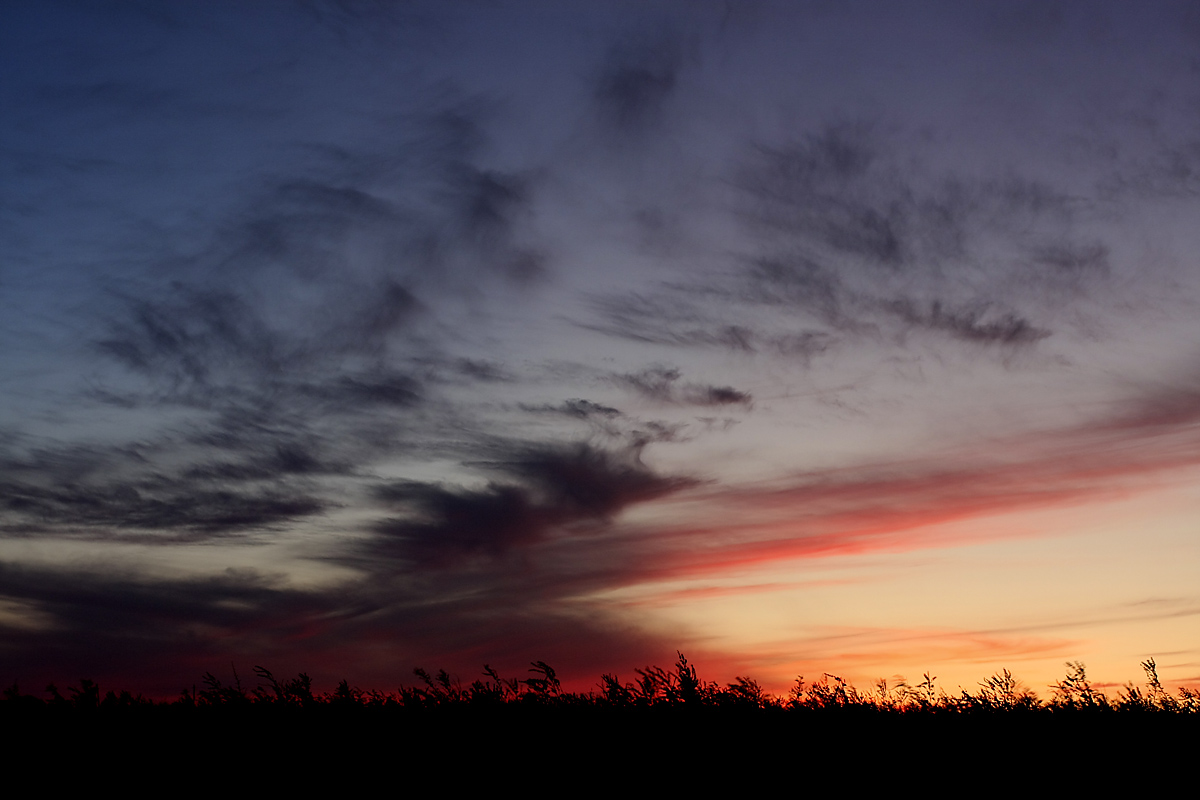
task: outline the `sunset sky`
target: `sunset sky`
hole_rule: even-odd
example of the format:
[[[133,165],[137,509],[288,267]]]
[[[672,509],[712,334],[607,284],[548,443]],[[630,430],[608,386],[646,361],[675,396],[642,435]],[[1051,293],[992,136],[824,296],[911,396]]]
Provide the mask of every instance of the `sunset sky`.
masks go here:
[[[18,0],[0,10],[0,683],[32,690],[81,678],[169,697],[207,672],[250,677],[252,665],[385,690],[411,681],[415,665],[475,679],[486,662],[512,677],[544,659],[576,689],[684,654],[712,681],[748,674],[775,692],[830,671],[861,686],[931,673],[951,693],[1007,668],[1042,696],[1073,660],[1110,688],[1141,678],[1139,663],[1152,656],[1168,686],[1200,683],[1200,8],[1189,2],[505,2]]]

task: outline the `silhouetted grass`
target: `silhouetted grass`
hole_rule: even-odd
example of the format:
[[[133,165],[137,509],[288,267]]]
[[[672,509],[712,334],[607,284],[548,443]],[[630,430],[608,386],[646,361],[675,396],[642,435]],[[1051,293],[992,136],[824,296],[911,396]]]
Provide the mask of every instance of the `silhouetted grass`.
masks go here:
[[[942,691],[929,673],[917,684],[879,682],[864,692],[834,674],[797,682],[786,696],[772,695],[746,676],[724,685],[704,680],[681,653],[672,669],[650,666],[635,670],[631,681],[606,673],[591,692],[566,692],[552,666],[534,661],[526,677],[503,677],[489,666],[468,685],[445,671],[414,670],[415,682],[392,691],[362,690],[342,681],[331,692],[317,692],[307,673],[284,679],[256,666],[254,686],[245,686],[235,669],[230,684],[209,673],[171,701],[155,701],[127,692],[104,691],[90,679],[62,692],[50,685],[40,697],[11,686],[1,694],[0,723],[22,735],[8,754],[13,765],[35,756],[57,764],[92,759],[91,770],[134,756],[193,776],[249,764],[303,789],[310,773],[350,780],[366,771],[383,771],[394,777],[432,776],[442,783],[577,785],[579,781],[607,783],[611,788],[692,786],[703,789],[716,774],[741,784],[766,770],[790,770],[790,779],[809,787],[817,776],[831,774],[844,784],[918,776],[921,783],[978,785],[1021,774],[1022,765],[1040,764],[1059,778],[1038,778],[1040,787],[1095,782],[1105,769],[1159,769],[1191,757],[1200,741],[1200,693],[1184,689],[1172,695],[1161,685],[1153,659],[1144,663],[1145,685],[1128,685],[1111,698],[1091,685],[1082,664],[1074,662],[1044,702],[1005,670],[956,695]]]
[[[977,691],[944,692],[928,672],[918,684],[877,682],[870,691],[862,691],[838,676],[827,673],[811,683],[800,677],[786,696],[771,695],[750,677],[739,677],[725,686],[701,679],[682,653],[671,670],[652,665],[635,670],[636,680],[624,681],[612,674],[603,674],[596,689],[585,692],[565,692],[554,668],[542,661],[532,662],[529,678],[505,678],[486,664],[480,677],[468,684],[440,669],[435,675],[419,667],[412,672],[419,682],[389,692],[358,689],[343,679],[332,692],[315,692],[309,674],[282,679],[263,666],[253,667],[258,682],[252,689],[243,685],[235,667],[233,684],[226,684],[210,672],[203,675],[200,687],[185,688],[176,700],[156,701],[125,691],[103,693],[95,681],[83,679],[65,695],[53,684],[47,686],[42,697],[22,692],[16,683],[0,693],[2,713],[57,712],[76,715],[130,713],[153,709],[251,711],[258,713],[360,709],[384,709],[426,712],[460,709],[563,709],[614,712],[645,710],[704,710],[777,713],[865,713],[909,717],[916,715],[951,716],[990,714],[1064,715],[1072,713],[1200,715],[1200,692],[1182,687],[1174,696],[1162,686],[1154,659],[1141,663],[1147,679],[1143,688],[1130,683],[1112,698],[1091,685],[1082,662],[1068,662],[1066,677],[1052,686],[1053,696],[1043,701],[1005,669],[979,683]]]

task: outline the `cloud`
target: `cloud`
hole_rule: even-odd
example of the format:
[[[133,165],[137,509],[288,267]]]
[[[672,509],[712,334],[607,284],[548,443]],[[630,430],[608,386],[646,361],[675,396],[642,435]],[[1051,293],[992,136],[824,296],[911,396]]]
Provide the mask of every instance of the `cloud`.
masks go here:
[[[845,338],[873,339],[900,323],[899,334],[920,330],[946,334],[956,339],[984,344],[1028,345],[1049,337],[1052,331],[1007,308],[999,301],[977,300],[956,304],[939,299],[922,300],[906,295],[888,297],[887,293],[849,288],[829,270],[805,258],[791,260],[775,258],[757,261],[747,270],[744,296],[748,301],[795,308],[810,314]],[[799,350],[806,355],[822,352],[833,340],[834,334],[809,331],[798,339]]]
[[[354,376],[344,376],[331,383],[310,387],[313,393],[338,405],[353,407],[364,405],[377,405],[401,408],[417,405],[421,397],[421,386],[418,381],[407,375],[385,373]]]
[[[498,558],[513,550],[545,540],[552,532],[565,530],[578,523],[604,523],[629,506],[668,495],[693,484],[689,479],[658,476],[638,462],[634,453],[614,453],[581,443],[569,446],[521,445],[503,447],[502,458],[472,465],[502,478],[477,489],[449,488],[442,485],[407,481],[383,485],[375,490],[376,499],[407,513],[378,523],[373,528],[378,536],[366,545],[370,551],[433,566],[448,566],[477,555]]]
[[[519,487],[494,485],[475,491],[453,491],[434,485],[403,483],[389,486],[379,492],[377,498],[413,511],[415,518],[395,518],[378,523],[373,529],[387,541],[373,544],[372,549],[393,553],[421,564],[443,566],[477,554],[499,557],[511,548],[539,540],[556,519],[552,513],[535,505],[528,493]]]
[[[132,571],[112,573],[62,566],[41,566],[0,562],[0,595],[24,611],[33,622],[25,626],[5,629],[7,679],[73,681],[83,675],[167,697],[198,680],[205,671],[220,668],[232,656],[249,660],[270,656],[282,642],[302,636],[338,612],[330,597],[287,588],[277,577],[266,576],[249,569],[231,570],[209,577],[177,578],[154,577]]]
[[[513,176],[494,171],[483,170],[467,165],[457,164],[451,173],[453,179],[448,188],[452,191],[457,213],[464,230],[488,243],[504,237],[512,224],[514,217],[528,201],[528,194],[525,182]]]
[[[633,293],[603,296],[593,300],[593,306],[601,318],[599,322],[581,324],[582,327],[620,338],[647,343],[687,347],[713,347],[753,353],[756,335],[748,328],[715,320],[681,292],[662,292],[655,295],[637,294]]]
[[[66,445],[54,450],[35,450],[22,457],[10,451],[0,464],[0,487],[3,491],[4,529],[11,535],[61,536],[106,539],[136,539],[150,543],[173,543],[218,537],[240,532],[272,529],[284,523],[324,512],[330,505],[308,488],[290,479],[321,471],[325,468],[303,449],[292,447],[245,461],[189,465],[170,476],[146,458],[152,452]]]
[[[748,282],[745,286],[731,285],[729,281],[705,282],[702,278],[687,286],[669,285],[654,293],[613,294],[593,299],[592,305],[598,320],[578,323],[580,327],[616,338],[649,344],[693,349],[717,349],[744,355],[763,353],[780,357],[809,366],[814,358],[833,349],[840,339],[836,333],[816,327],[816,321],[797,330],[794,319],[777,329],[749,324],[745,319],[752,317],[754,304],[781,305],[781,298],[771,296],[771,289]],[[835,321],[860,333],[864,326],[855,326],[842,315]]]
[[[798,476],[783,485],[698,488],[688,499],[707,509],[696,524],[657,531],[654,537],[629,545],[641,551],[639,580],[688,577],[734,571],[785,560],[880,551],[898,551],[943,546],[949,541],[977,536],[970,525],[945,527],[950,523],[1003,514],[1100,502],[1178,480],[1185,480],[1199,464],[1195,420],[1200,419],[1200,397],[1193,389],[1149,394],[1105,417],[1057,430],[1032,433],[992,442],[986,455],[973,448],[890,463],[871,464]]]
[[[660,122],[668,104],[676,90],[681,62],[679,48],[674,36],[665,33],[652,41],[639,41],[631,39],[611,50],[606,62],[594,80],[593,98],[600,120],[616,133],[625,136],[642,134]]]
[[[343,466],[325,459],[318,445],[294,440],[280,442],[272,449],[265,448],[257,450],[246,447],[247,457],[239,462],[200,462],[188,469],[184,474],[187,479],[214,479],[263,480],[295,475],[337,474],[346,471]],[[227,452],[234,448],[224,448]]]
[[[996,311],[986,305],[961,309],[949,309],[940,301],[931,301],[927,312],[908,300],[895,300],[888,305],[888,309],[911,327],[946,333],[956,338],[972,342],[1011,345],[1030,344],[1050,336],[1050,331],[1033,325],[1030,321],[1011,312]]]
[[[842,307],[847,303],[846,288],[833,270],[807,257],[755,257],[744,272],[745,300],[756,303],[791,306],[809,311],[820,321],[835,327],[845,326],[849,323]]]
[[[459,358],[454,360],[452,366],[458,373],[470,379],[488,383],[512,381],[513,377],[499,364],[479,359]]]
[[[941,523],[1027,509],[1078,503],[1119,492],[1131,480],[1169,476],[1196,464],[1194,421],[1200,414],[1194,391],[1150,395],[1107,418],[1077,427],[1015,439],[987,458],[978,453],[946,454],[799,476],[790,486],[703,487],[687,479],[662,476],[640,464],[632,451],[608,452],[590,445],[491,443],[488,459],[469,465],[494,479],[476,488],[412,481],[377,484],[374,497],[397,513],[379,524],[351,559],[365,578],[327,591],[298,593],[252,573],[177,581],[6,565],[2,595],[42,615],[34,631],[6,633],[22,675],[45,669],[45,664],[93,664],[85,674],[100,675],[106,667],[137,675],[136,658],[166,674],[213,669],[212,660],[237,652],[261,662],[261,641],[283,660],[308,659],[297,668],[343,669],[350,652],[365,673],[374,669],[370,647],[385,647],[391,658],[462,668],[510,657],[517,666],[534,652],[576,664],[581,672],[618,666],[657,656],[661,640],[617,623],[604,609],[566,605],[562,600],[620,586],[733,572],[777,560],[936,546],[970,530],[932,535]],[[1016,632],[891,632],[821,646],[831,663],[898,659],[919,646],[961,661],[970,642],[995,642],[996,654],[1044,653],[1061,645]],[[703,507],[703,525],[621,524],[620,511],[651,500],[668,501],[677,494],[690,508]],[[89,453],[76,453],[57,472],[81,478],[100,468]],[[582,636],[614,647],[608,656],[591,647],[569,655]],[[304,638],[285,643],[280,634],[304,631]],[[209,631],[184,643],[180,631]],[[673,646],[686,642],[687,631],[678,630]],[[72,639],[63,630],[87,631]],[[283,462],[303,462],[283,453]]]
[[[153,486],[154,495],[145,487],[118,486],[68,487],[52,491],[9,485],[8,510],[31,521],[26,523],[5,525],[9,530],[68,535],[73,532],[82,532],[81,538],[134,539],[148,543],[193,541],[238,531],[264,529],[320,512],[326,505],[311,497],[270,492],[251,493],[220,490],[198,490],[191,486],[167,490]],[[167,535],[131,536],[130,530],[163,532]]]
[[[673,654],[675,643],[617,620],[602,610],[558,606],[564,588],[537,575],[517,579],[479,574],[460,580],[451,572],[432,587],[413,580],[367,579],[319,589],[294,589],[281,577],[247,569],[227,570],[210,576],[170,577],[138,572],[0,562],[0,628],[5,640],[4,684],[18,680],[26,692],[53,680],[61,686],[83,676],[97,680],[103,688],[127,688],[162,698],[173,698],[211,671],[232,684],[230,664],[251,687],[250,667],[261,664],[280,674],[307,671],[321,689],[331,689],[339,679],[390,690],[407,681],[412,667],[446,668],[469,680],[487,663],[508,674],[523,675],[532,657],[552,662],[567,682],[584,690],[612,666],[663,660]]]
[[[1088,289],[1103,286],[1113,272],[1111,247],[1101,238],[1077,235],[1095,201],[1071,195],[1042,181],[1012,173],[967,175],[900,160],[899,153],[912,146],[899,131],[885,131],[878,122],[837,122],[788,141],[754,145],[731,179],[746,235],[728,270],[689,273],[653,288],[592,297],[593,319],[581,322],[581,327],[626,340],[669,347],[712,348],[802,360],[808,366],[816,358],[839,350],[878,351],[886,341],[904,347],[911,332],[941,334],[943,343],[924,337],[922,347],[945,347],[952,342],[992,346],[998,351],[1034,346],[1056,333],[1056,326],[1088,325],[1082,306],[1073,314],[1060,313]]]
[[[752,404],[752,395],[727,386],[718,386],[690,383],[680,384],[681,372],[677,369],[661,366],[656,366],[634,373],[621,374],[613,377],[614,382],[633,391],[644,398],[665,405],[691,405],[705,407],[740,405],[748,407]]]
[[[847,123],[828,127],[819,134],[812,134],[791,145],[777,148],[759,146],[752,161],[739,178],[740,185],[757,201],[746,210],[755,223],[804,237],[835,252],[861,257],[870,262],[894,268],[910,260],[915,253],[909,230],[919,210],[895,176],[881,164],[873,131],[864,123]]]
[[[584,420],[599,418],[607,420],[622,416],[622,412],[618,409],[575,397],[557,405],[544,404],[539,406],[523,405],[524,410],[536,413],[548,413],[559,414],[569,417]]]
[[[544,263],[524,234],[534,186],[525,176],[485,166],[484,108],[439,97],[418,115],[426,121],[402,158],[358,147],[294,158],[285,172],[249,180],[245,199],[176,234],[170,244],[136,255],[145,268],[102,278],[103,290],[88,301],[92,319],[100,322],[90,346],[100,357],[82,400],[103,404],[139,432],[123,456],[120,443],[60,446],[48,440],[40,456],[6,463],[10,533],[114,538],[142,537],[157,543],[260,534],[331,509],[331,478],[359,480],[419,435],[427,444],[424,457],[462,449],[460,442],[439,439],[438,420],[459,413],[445,395],[474,382],[513,382],[514,376],[490,358],[464,358],[449,350],[443,300],[457,292],[459,279],[476,293],[491,276],[528,283]],[[65,473],[67,454],[85,449],[104,465],[72,481]]]
[[[901,161],[898,154],[913,144],[875,122],[839,122],[781,143],[754,145],[731,179],[746,234],[731,270],[690,273],[658,287],[592,297],[593,318],[580,327],[627,340],[671,347],[714,348],[802,360],[808,366],[815,357],[850,348],[878,350],[883,341],[903,346],[910,332],[942,334],[945,341],[988,345],[1000,350],[1037,345],[1056,331],[1046,323],[1087,325],[1081,316],[1057,313],[1089,287],[1102,286],[1112,272],[1111,249],[1105,241],[1072,233],[1091,203],[1038,180],[1011,173],[967,175]],[[946,347],[926,339],[922,346]]]
[[[899,153],[912,146],[899,131],[885,132],[879,123],[861,120],[836,123],[789,141],[755,145],[732,181],[743,195],[742,218],[751,230],[774,241],[756,263],[783,253],[797,274],[806,278],[814,298],[829,310],[832,289],[842,286],[856,292],[904,286],[894,276],[903,275],[907,283],[918,277],[954,280],[979,268],[982,249],[995,246],[996,236],[1028,244],[1055,261],[1072,245],[1056,243],[1063,228],[1088,208],[1087,200],[1018,173],[968,175],[900,161]],[[1002,273],[1015,269],[1017,264],[994,259],[985,269]],[[1095,241],[1078,254],[1093,261],[1105,245]],[[1033,238],[1038,235],[1054,237],[1038,244]]]
[[[539,283],[548,273],[548,261],[543,249],[537,244],[532,226],[537,184],[528,174],[487,165],[484,156],[489,140],[486,123],[494,112],[484,97],[463,99],[448,91],[445,96],[431,101],[420,126],[421,134],[412,144],[411,177],[423,189],[424,195],[414,199],[423,212],[410,222],[409,247],[427,267],[463,269],[470,273],[500,276],[521,287]]]
[[[271,301],[252,303],[253,292],[209,289],[177,283],[162,297],[150,293],[117,296],[117,305],[108,311],[108,331],[94,343],[96,350],[132,371],[153,380],[163,393],[163,399],[202,403],[218,401],[214,394],[239,387],[245,389],[287,383],[293,376],[339,368],[338,360],[348,356],[371,357],[382,353],[390,335],[410,324],[420,305],[406,288],[385,281],[353,295],[329,298],[322,321],[302,327],[298,318],[271,323],[267,320],[280,309]]]
[[[1156,386],[1141,392],[1117,413],[1095,425],[1095,435],[1099,437],[1126,436],[1137,439],[1161,436],[1180,436],[1190,433],[1190,428],[1200,421],[1200,386],[1194,373],[1170,384]]]
[[[239,298],[228,293],[193,291],[179,287],[174,297],[162,303],[139,297],[122,298],[128,311],[128,317],[114,319],[106,336],[96,342],[97,350],[133,371],[156,380],[167,397],[187,402],[206,402],[221,385],[251,379],[260,381],[282,372],[294,354],[287,353],[279,340]]]

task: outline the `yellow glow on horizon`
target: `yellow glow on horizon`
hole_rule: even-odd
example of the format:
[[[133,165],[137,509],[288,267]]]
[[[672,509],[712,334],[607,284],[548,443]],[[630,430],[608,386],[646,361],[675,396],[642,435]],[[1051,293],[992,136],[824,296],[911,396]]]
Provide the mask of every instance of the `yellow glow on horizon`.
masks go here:
[[[1004,667],[1040,694],[1064,675],[1064,661],[1084,661],[1096,683],[1141,682],[1140,661],[1155,656],[1165,682],[1195,682],[1200,674],[1200,596],[1192,569],[1200,548],[1196,533],[1200,496],[1190,485],[1162,488],[1092,505],[1021,511],[931,525],[919,530],[926,547],[872,550],[733,566],[721,571],[644,583],[593,597],[602,604],[619,606],[655,629],[686,630],[697,665],[738,669],[777,691],[785,691],[801,668],[809,674],[832,671],[864,688],[880,677],[903,675],[911,682],[930,670],[946,690],[968,689]],[[707,661],[697,650],[713,653]]]

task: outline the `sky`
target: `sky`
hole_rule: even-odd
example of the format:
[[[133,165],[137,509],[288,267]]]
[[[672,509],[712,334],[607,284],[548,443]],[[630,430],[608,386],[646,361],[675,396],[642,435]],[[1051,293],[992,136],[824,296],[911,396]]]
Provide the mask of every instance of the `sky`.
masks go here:
[[[952,694],[1005,668],[1041,694],[1077,660],[1098,684],[1120,688],[1151,657],[1168,687],[1200,683],[1200,10],[1188,2],[505,2],[17,0],[0,9],[0,682],[28,689],[80,679],[171,697],[209,671],[226,679],[257,666],[385,690],[412,681],[412,668],[447,669],[469,682],[488,664],[513,677],[542,659],[576,689],[684,654],[711,681],[750,676],[775,692],[831,672],[862,686],[933,676]]]

